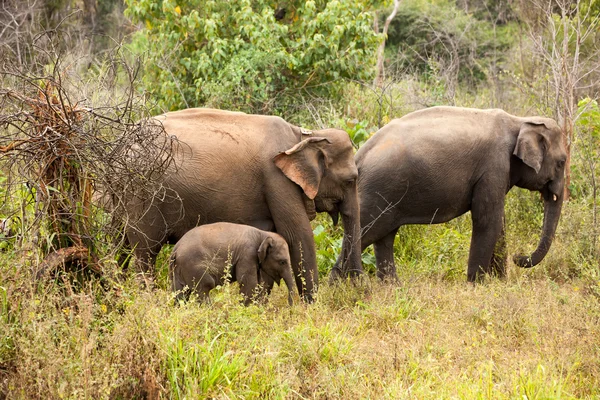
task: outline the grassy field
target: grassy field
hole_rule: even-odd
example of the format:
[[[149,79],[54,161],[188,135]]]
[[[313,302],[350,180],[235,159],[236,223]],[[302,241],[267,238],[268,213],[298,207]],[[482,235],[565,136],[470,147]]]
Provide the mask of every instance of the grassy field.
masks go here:
[[[60,277],[53,283],[34,287],[26,282],[27,271],[14,259],[4,258],[0,283],[0,398],[190,398],[335,398],[346,399],[373,398],[476,398],[497,399],[600,398],[600,307],[597,282],[574,278],[566,280],[551,279],[548,272],[557,258],[551,259],[544,267],[527,271],[510,268],[507,280],[491,280],[479,285],[466,284],[464,274],[433,273],[413,265],[399,268],[400,283],[387,284],[368,277],[359,284],[321,285],[316,304],[297,303],[288,308],[284,287],[277,287],[267,304],[242,307],[236,284],[215,290],[212,305],[186,304],[175,308],[165,279],[152,291],[139,289],[132,278],[120,283],[90,279],[80,286]]]
[[[175,307],[169,288],[166,264],[168,248],[159,259],[155,289],[141,289],[133,275],[124,275],[111,259],[102,265],[105,276],[79,279],[66,272],[34,284],[35,257],[13,247],[14,243],[2,240],[0,254],[0,399],[186,399],[209,398],[232,399],[440,399],[600,399],[600,233],[594,211],[596,206],[582,177],[575,174],[574,198],[565,205],[552,249],[541,264],[527,271],[511,265],[506,280],[491,279],[476,285],[466,283],[466,268],[472,228],[468,214],[443,225],[402,227],[395,248],[399,282],[383,284],[372,277],[374,256],[368,251],[362,256],[367,275],[357,285],[347,282],[330,287],[326,277],[341,248],[342,227],[335,227],[321,214],[313,223],[321,283],[315,304],[299,302],[288,308],[285,290],[278,286],[267,303],[242,307],[236,283],[214,290],[212,304],[187,303]],[[538,242],[544,213],[539,194],[513,189],[506,199],[507,240],[510,254],[531,252]],[[110,239],[99,237],[99,249]],[[361,127],[356,123],[352,132],[355,138]]]
[[[330,287],[325,276],[339,248],[341,227],[333,228],[323,215],[313,221],[322,281],[315,304],[304,304],[298,300],[289,308],[285,289],[277,286],[267,303],[243,307],[236,283],[213,290],[211,304],[186,303],[175,307],[169,288],[166,264],[167,248],[159,259],[155,289],[141,289],[133,275],[120,276],[116,267],[106,263],[104,278],[75,279],[73,273],[63,273],[45,281],[33,284],[30,261],[16,251],[0,252],[0,399],[60,398],[65,399],[194,399],[198,398],[347,399],[381,398],[542,399],[600,398],[600,272],[588,205],[583,202],[567,202],[552,249],[541,265],[525,271],[510,264],[506,280],[490,279],[478,285],[467,284],[465,272],[471,233],[468,214],[443,225],[406,227],[400,230],[395,248],[399,283],[383,283],[368,275],[356,284],[346,282]],[[530,251],[537,245],[543,215],[538,195],[516,190],[507,197],[507,239],[510,254]],[[366,269],[372,271],[372,256],[367,251],[362,258]]]

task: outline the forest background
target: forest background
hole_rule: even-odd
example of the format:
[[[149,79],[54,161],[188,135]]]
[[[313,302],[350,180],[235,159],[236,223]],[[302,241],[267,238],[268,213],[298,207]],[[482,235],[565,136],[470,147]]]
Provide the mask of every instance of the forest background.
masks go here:
[[[2,165],[0,267],[0,398],[597,398],[600,394],[600,257],[597,180],[600,145],[600,0],[488,0],[300,1],[244,0],[236,1],[164,0],[5,0],[0,9],[0,161]],[[307,128],[339,127],[347,131],[357,148],[384,124],[414,110],[437,105],[503,109],[517,115],[542,115],[555,118],[563,129],[570,156],[567,170],[568,196],[553,247],[543,263],[528,271],[510,264],[508,278],[468,286],[465,273],[471,230],[469,214],[442,225],[405,227],[399,231],[395,252],[401,282],[395,285],[366,278],[361,284],[328,285],[326,277],[341,247],[341,230],[321,215],[313,223],[321,282],[316,304],[287,306],[284,290],[277,287],[268,303],[241,307],[236,284],[216,289],[212,304],[173,306],[167,274],[168,247],[159,258],[155,289],[141,289],[131,271],[123,272],[122,210],[107,211],[102,192],[117,196],[129,186],[152,188],[150,164],[131,165],[122,157],[123,149],[143,149],[144,160],[154,160],[159,150],[134,127],[143,117],[169,110],[202,106],[276,115]],[[513,188],[506,199],[507,239],[510,254],[530,251],[537,244],[544,210],[538,194]],[[370,249],[362,257],[367,272],[374,272],[374,258]],[[80,270],[62,268],[71,261],[79,261]]]

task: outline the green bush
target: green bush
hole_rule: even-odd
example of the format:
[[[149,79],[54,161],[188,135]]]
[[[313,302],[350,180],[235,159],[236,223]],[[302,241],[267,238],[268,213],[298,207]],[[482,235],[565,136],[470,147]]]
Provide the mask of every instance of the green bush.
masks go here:
[[[389,59],[389,70],[396,73],[417,72],[422,79],[436,79],[441,69],[452,78],[473,86],[485,79],[488,66],[492,63],[501,63],[507,55],[506,52],[514,41],[516,24],[508,19],[501,18],[496,14],[501,11],[488,7],[481,7],[474,13],[468,13],[459,7],[455,1],[447,0],[426,1],[422,0],[408,0],[401,2],[397,16],[392,22],[389,29],[386,51]]]
[[[274,2],[265,0],[243,0],[232,2],[189,0],[176,2],[171,0],[157,1],[139,1],[127,0],[126,14],[135,22],[141,22],[146,26],[135,34],[133,46],[137,51],[149,53],[144,82],[161,108],[170,110],[203,105],[254,112],[277,113],[300,91],[313,96],[336,96],[343,78],[370,79],[373,71],[374,55],[378,39],[372,28],[372,17],[364,10],[368,8],[368,1],[286,1],[285,12],[279,12],[277,17]]]

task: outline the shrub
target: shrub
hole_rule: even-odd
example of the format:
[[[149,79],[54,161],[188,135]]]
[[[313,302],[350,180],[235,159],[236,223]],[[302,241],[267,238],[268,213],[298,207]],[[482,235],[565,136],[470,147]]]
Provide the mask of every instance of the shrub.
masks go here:
[[[167,0],[159,2],[127,0],[126,14],[134,21],[146,25],[137,34],[133,44],[134,48],[141,52],[147,51],[149,58],[144,83],[163,108],[169,110],[202,105],[256,112],[281,112],[283,105],[300,91],[310,95],[329,96],[339,91],[341,78],[367,79],[371,77],[377,37],[371,26],[372,18],[365,10],[367,1],[346,2],[340,1],[288,1],[285,8],[275,9],[269,0],[227,2],[188,0],[178,2]]]

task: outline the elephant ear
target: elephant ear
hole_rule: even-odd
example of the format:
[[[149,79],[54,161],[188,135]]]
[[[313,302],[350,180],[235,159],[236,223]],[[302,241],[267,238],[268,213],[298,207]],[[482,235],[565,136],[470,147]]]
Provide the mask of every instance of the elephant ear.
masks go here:
[[[274,243],[274,242],[272,238],[273,237],[267,236],[262,242],[258,250],[258,256],[260,263],[264,263],[265,260],[270,250]]]
[[[274,159],[275,165],[292,181],[299,185],[309,199],[313,200],[317,193],[321,179],[324,173],[324,160],[325,156],[320,147],[320,142],[326,141],[327,143],[331,143],[329,139],[322,137],[310,137],[303,140],[288,150],[277,155]]]
[[[544,133],[545,129],[547,129],[544,123],[538,122],[524,122],[521,127],[517,139],[516,145],[513,154],[519,158],[528,166],[534,169],[537,174],[540,170],[547,147],[547,139]]]

